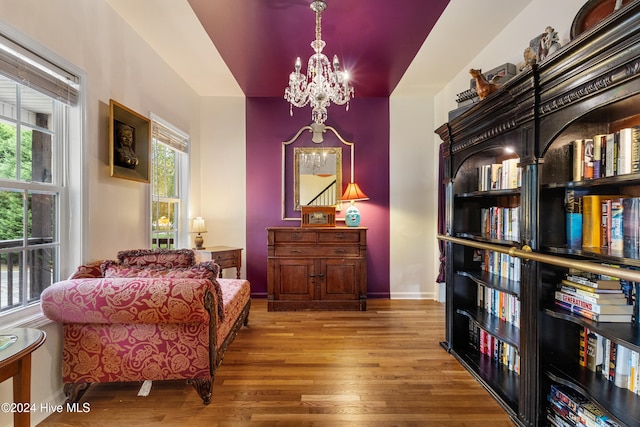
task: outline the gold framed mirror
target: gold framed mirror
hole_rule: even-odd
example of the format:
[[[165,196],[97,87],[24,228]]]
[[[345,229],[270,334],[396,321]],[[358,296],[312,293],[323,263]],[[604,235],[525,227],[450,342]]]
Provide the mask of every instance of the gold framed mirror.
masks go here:
[[[342,176],[350,171],[351,182],[353,180],[354,166],[354,144],[346,140],[331,126],[313,124],[300,128],[290,140],[282,142],[282,185],[281,189],[282,213],[282,219],[300,221],[301,217],[301,207],[311,203],[315,206],[335,206],[336,211],[340,211],[343,203],[339,200],[342,195]],[[312,201],[325,187],[333,185],[333,177],[336,182],[334,196],[328,199]],[[313,134],[313,138],[301,138],[307,131]],[[321,189],[320,181],[325,185]],[[343,167],[349,168],[343,172]],[[345,145],[347,150],[343,151]]]
[[[294,202],[296,211],[301,210],[301,206],[334,206],[338,204],[342,187],[342,147],[316,148],[294,147]]]

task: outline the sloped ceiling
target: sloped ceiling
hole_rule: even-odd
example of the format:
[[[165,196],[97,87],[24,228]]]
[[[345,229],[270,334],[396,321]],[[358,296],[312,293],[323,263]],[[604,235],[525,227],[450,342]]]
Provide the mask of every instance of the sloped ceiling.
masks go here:
[[[200,96],[283,96],[296,57],[300,55],[306,71],[306,62],[312,52],[310,44],[314,37],[315,16],[309,7],[311,0],[105,0]],[[323,13],[322,32],[327,45],[324,52],[331,58],[335,52],[352,74],[356,97],[387,96],[391,94],[435,94],[451,80],[517,15],[533,0],[327,0],[327,10]]]
[[[313,51],[309,43],[315,39],[315,13],[309,8],[310,0],[189,0],[190,5],[247,97],[278,97],[282,94],[296,57],[301,56],[303,63],[303,73],[307,69],[306,62]],[[398,83],[446,6],[450,0],[327,0],[327,10],[322,13],[322,39],[328,44],[323,51],[331,61],[334,53],[338,55],[344,68],[349,71],[357,97],[388,97]]]

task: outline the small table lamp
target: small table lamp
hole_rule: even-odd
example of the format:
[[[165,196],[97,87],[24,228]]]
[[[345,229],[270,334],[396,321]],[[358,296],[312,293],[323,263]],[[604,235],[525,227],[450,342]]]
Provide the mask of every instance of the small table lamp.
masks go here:
[[[192,228],[191,233],[197,233],[196,238],[195,236],[194,242],[196,250],[200,250],[204,249],[203,245],[204,241],[200,233],[205,233],[207,232],[205,224],[205,219],[201,217],[197,217],[193,219]]]
[[[357,183],[351,181],[347,186],[340,200],[346,201],[350,201],[351,203],[345,214],[345,221],[346,225],[351,227],[355,227],[359,226],[361,217],[359,210],[355,206],[355,201],[369,200],[369,197],[365,195],[363,191],[359,187]]]

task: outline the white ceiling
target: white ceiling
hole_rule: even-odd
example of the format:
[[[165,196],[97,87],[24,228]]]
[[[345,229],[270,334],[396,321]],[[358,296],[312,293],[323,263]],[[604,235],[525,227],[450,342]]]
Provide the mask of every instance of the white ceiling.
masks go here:
[[[186,0],[105,0],[200,96],[244,96],[240,88]],[[450,81],[500,32],[502,28],[523,10],[532,0],[452,0],[393,93],[395,95],[420,93],[430,95],[436,94]],[[283,89],[288,77],[283,76]],[[362,0],[365,8],[367,2]]]

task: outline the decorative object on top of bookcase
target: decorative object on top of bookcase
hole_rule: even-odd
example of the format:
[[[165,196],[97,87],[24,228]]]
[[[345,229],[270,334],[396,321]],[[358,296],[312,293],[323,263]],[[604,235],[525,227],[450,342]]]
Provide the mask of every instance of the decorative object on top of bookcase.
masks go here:
[[[601,21],[621,8],[634,0],[588,0],[575,16],[571,26],[570,35],[571,39],[573,39],[584,32],[598,24]]]
[[[640,279],[640,261],[636,242],[640,239],[637,222],[630,218],[640,195],[640,173],[634,170],[634,158],[640,164],[640,154],[634,154],[634,126],[640,126],[640,50],[640,32],[636,31],[640,16],[640,1],[632,2],[550,55],[506,82],[503,88],[436,130],[445,145],[441,151],[446,212],[445,231],[437,237],[445,243],[446,297],[446,335],[442,345],[491,393],[519,426],[545,425],[555,403],[547,401],[552,387],[561,384],[598,404],[606,416],[627,425],[640,425],[640,396],[624,383],[631,378],[631,364],[616,365],[606,376],[591,373],[599,364],[595,358],[589,362],[589,341],[593,351],[601,343],[614,343],[626,355],[640,354],[640,340],[638,296]],[[506,146],[512,147],[522,174],[519,188],[493,189],[491,176]],[[616,289],[604,290],[599,287],[583,289],[567,277],[571,268],[620,279],[615,283]],[[520,259],[517,292],[512,286],[513,280],[496,272],[510,271],[510,259],[502,254]],[[517,332],[503,315],[502,308],[515,311],[519,317]],[[504,230],[505,220],[517,211],[517,226]],[[511,353],[520,355],[517,371],[509,370]],[[544,35],[533,40],[540,47]],[[477,256],[478,249],[486,250],[489,254]],[[504,231],[516,234],[505,240]],[[495,350],[487,353],[486,342]],[[511,295],[518,303],[511,305]],[[603,361],[601,369],[611,364]]]
[[[530,42],[530,47],[536,52],[537,58],[537,63],[544,61],[548,57],[560,49],[561,45],[559,39],[557,31],[551,26],[547,26],[544,32]]]
[[[496,83],[493,80],[489,81],[485,78],[480,69],[470,69],[469,72],[474,79],[476,83],[476,91],[480,100],[484,99],[492,93],[498,90],[501,86]]]

